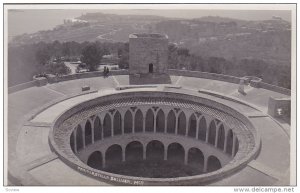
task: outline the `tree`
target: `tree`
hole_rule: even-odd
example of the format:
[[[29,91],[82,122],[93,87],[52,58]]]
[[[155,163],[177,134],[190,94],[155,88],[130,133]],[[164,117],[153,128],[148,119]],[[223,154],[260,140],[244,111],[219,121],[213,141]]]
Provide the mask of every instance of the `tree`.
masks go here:
[[[95,71],[97,68],[98,64],[100,64],[103,54],[100,49],[99,49],[95,43],[92,43],[83,48],[82,54],[81,61],[86,64],[89,71]]]
[[[41,42],[37,44],[36,47],[37,50],[35,54],[35,57],[38,63],[44,65],[50,60],[51,56],[51,52],[49,48],[49,45],[43,42]]]
[[[44,66],[44,71],[45,73],[54,74],[69,74],[71,72],[70,68],[65,65],[64,62],[50,62],[45,65]]]

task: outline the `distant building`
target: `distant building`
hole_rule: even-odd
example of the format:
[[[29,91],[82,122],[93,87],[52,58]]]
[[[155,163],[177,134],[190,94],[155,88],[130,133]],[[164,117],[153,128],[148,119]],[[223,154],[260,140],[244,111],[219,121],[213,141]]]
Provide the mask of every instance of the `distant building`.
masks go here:
[[[160,74],[165,73],[167,68],[168,52],[168,36],[160,34],[131,34],[129,37],[129,74],[139,74],[156,73]]]

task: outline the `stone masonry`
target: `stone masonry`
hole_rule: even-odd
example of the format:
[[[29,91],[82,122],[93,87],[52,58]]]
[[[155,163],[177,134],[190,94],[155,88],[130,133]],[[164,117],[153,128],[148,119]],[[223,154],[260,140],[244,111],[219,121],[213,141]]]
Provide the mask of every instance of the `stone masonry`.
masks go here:
[[[129,74],[143,74],[154,73],[158,74],[165,73],[167,69],[168,51],[168,38],[166,35],[156,34],[131,34],[129,37]]]

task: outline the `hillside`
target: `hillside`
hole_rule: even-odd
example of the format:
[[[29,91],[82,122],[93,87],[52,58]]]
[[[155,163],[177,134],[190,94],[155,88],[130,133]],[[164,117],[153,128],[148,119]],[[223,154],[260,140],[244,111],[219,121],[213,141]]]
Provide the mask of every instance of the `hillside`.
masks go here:
[[[249,73],[242,70],[244,61],[250,61],[247,65],[251,68],[255,67],[262,69],[269,68],[277,73],[280,78],[285,79],[289,77],[291,58],[291,24],[288,22],[279,18],[272,18],[262,21],[250,21],[219,17],[210,16],[192,19],[172,19],[158,16],[124,15],[120,15],[97,13],[88,13],[77,18],[65,20],[63,24],[58,26],[51,30],[41,31],[31,34],[25,34],[15,37],[9,44],[9,64],[8,69],[10,77],[17,77],[9,79],[9,85],[13,85],[28,81],[30,81],[33,74],[37,73],[39,64],[36,60],[37,50],[40,50],[34,46],[44,42],[48,45],[55,45],[55,40],[74,50],[75,54],[71,56],[80,57],[80,51],[88,42],[111,43],[121,42],[123,43],[128,42],[128,36],[132,33],[162,33],[167,34],[171,45],[177,48],[188,49],[186,56],[177,58],[178,52],[173,57],[171,52],[168,64],[171,68],[198,70],[203,71],[205,65],[211,65],[208,71],[220,71],[217,67],[221,61],[227,61],[222,63],[230,64],[227,70],[221,70],[220,73],[224,73],[239,76]],[[261,74],[267,82],[282,86],[288,83],[282,84],[265,73]],[[279,74],[284,70],[281,69],[285,69],[284,76]],[[129,60],[123,55],[124,62]],[[103,44],[105,48],[108,44]],[[30,49],[25,48],[30,45]],[[240,69],[235,71],[233,68]]]

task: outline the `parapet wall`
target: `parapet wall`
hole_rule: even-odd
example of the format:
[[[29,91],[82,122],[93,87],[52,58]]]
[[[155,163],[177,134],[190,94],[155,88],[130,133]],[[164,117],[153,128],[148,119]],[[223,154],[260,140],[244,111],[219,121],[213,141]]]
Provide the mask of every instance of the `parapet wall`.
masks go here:
[[[222,81],[239,84],[240,80],[244,77],[238,77],[221,74],[210,73],[206,72],[195,71],[181,70],[172,69],[168,69],[167,72],[170,75],[182,76],[193,77],[209,79],[217,80]],[[291,90],[281,87],[273,85],[264,82],[258,81],[256,87],[261,88],[262,88],[276,92],[290,96],[291,94]]]
[[[8,94],[9,94],[22,90],[32,87],[37,86],[37,84],[38,84],[36,80],[34,80],[32,81],[20,84],[10,87],[8,87]]]
[[[172,69],[168,69],[166,73],[170,75],[181,76],[193,77],[202,78],[216,80],[228,82],[238,84],[243,77],[238,77],[221,74],[210,73],[197,71],[180,70]],[[59,77],[49,77],[48,79],[48,83],[53,83],[71,80],[79,79],[83,78],[87,78],[103,76],[103,72],[101,71],[94,71],[96,72],[81,73],[69,75],[67,75]],[[290,96],[291,94],[291,90],[281,87],[262,82],[259,82],[259,87],[262,88],[283,94]],[[36,80],[24,83],[14,86],[8,88],[8,94],[9,94],[22,90],[35,86],[38,86],[38,82]],[[128,70],[111,70],[109,75],[127,75],[129,74]]]
[[[173,69],[169,69],[167,70],[168,74],[172,75],[181,76],[193,77],[209,79],[224,81],[238,84],[241,78],[232,76],[227,75],[219,74],[204,72],[197,71],[179,70]]]

